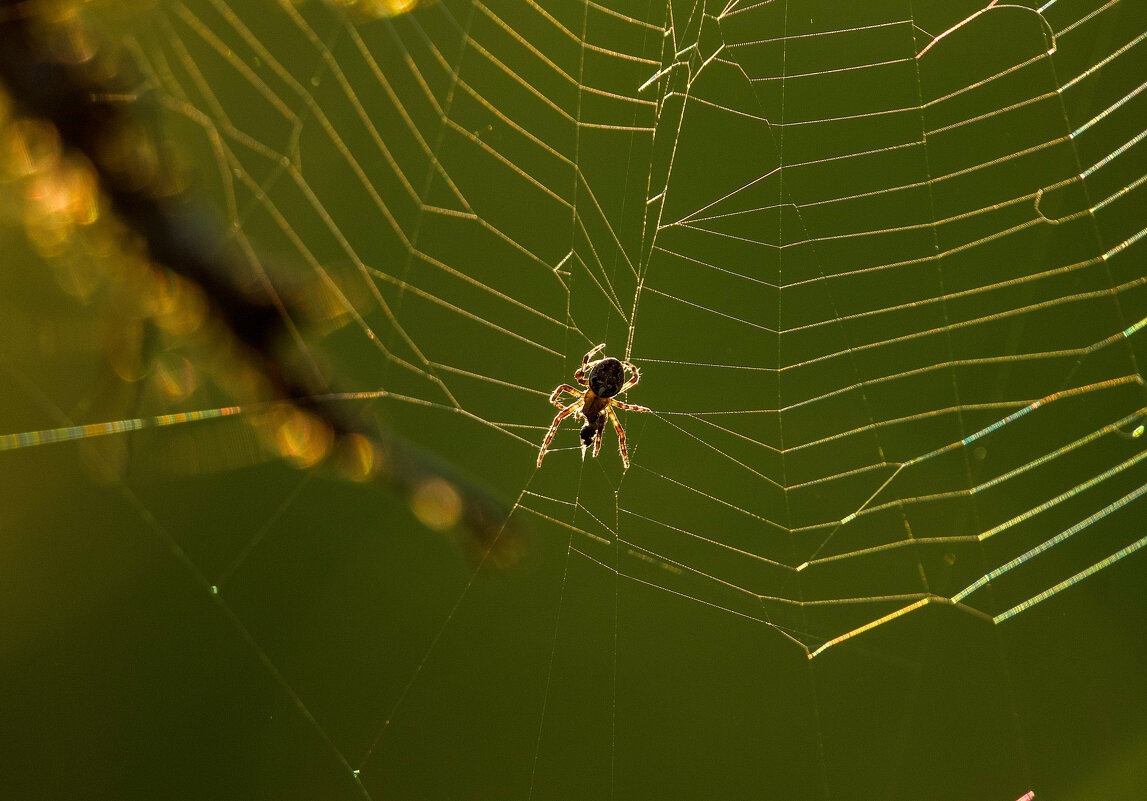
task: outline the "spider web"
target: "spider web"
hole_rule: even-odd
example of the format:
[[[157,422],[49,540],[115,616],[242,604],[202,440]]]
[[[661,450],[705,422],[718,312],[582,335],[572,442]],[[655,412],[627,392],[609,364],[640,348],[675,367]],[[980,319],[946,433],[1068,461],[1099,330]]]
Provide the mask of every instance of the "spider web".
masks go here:
[[[219,470],[251,459],[246,425],[243,402],[211,382],[192,347],[166,346],[140,380],[105,384],[107,356],[86,346],[116,307],[73,309],[30,278],[18,291],[36,299],[6,327],[3,430],[29,432],[121,419],[158,430],[92,440],[92,429],[5,438],[0,461],[12,493],[15,563],[58,553],[9,590],[42,598],[37,615],[8,614],[22,655],[52,626],[69,631],[59,680],[93,688],[68,732],[112,714],[140,763],[113,775],[85,767],[95,794],[144,792],[146,776],[237,797],[948,797],[952,798],[1087,797],[1101,774],[1127,772],[1144,729],[1131,715],[1143,650],[1126,646],[1143,595],[1130,589],[1143,532],[1145,394],[1139,364],[1147,312],[1143,264],[1143,7],[1125,0],[1043,3],[440,3],[374,22],[317,2],[260,7],[206,0],[163,3],[119,24],[146,84],[122,102],[153,105],[178,137],[255,277],[290,269],[335,299],[329,328],[298,327],[302,354],[341,376],[363,411],[494,486],[534,532],[526,563],[506,572],[456,559],[386,495],[273,463]],[[598,341],[643,369],[628,399],[654,412],[623,415],[633,466],[623,473],[611,432],[597,461],[579,459],[576,424],[561,429],[541,470],[533,463],[552,411],[546,398]],[[81,680],[90,628],[111,633],[146,678],[125,678],[113,656]],[[143,682],[162,685],[137,717],[121,711]],[[1122,724],[1114,759],[1086,736]],[[204,728],[172,724],[164,709],[181,718],[207,699]],[[69,750],[35,736],[22,746],[38,759]],[[175,739],[179,769],[168,775],[171,747],[151,741],[149,724]],[[74,264],[60,278],[79,295]]]

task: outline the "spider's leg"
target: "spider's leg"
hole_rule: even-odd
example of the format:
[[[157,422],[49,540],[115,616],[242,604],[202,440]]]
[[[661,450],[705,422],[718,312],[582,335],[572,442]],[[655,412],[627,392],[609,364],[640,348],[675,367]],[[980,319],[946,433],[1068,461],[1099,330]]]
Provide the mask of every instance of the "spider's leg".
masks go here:
[[[563,408],[566,404],[558,399],[563,392],[567,392],[579,399],[584,397],[584,393],[567,384],[562,384],[553,391],[549,399],[551,403],[559,408]]]
[[[627,369],[632,373],[632,377],[622,386],[618,392],[618,394],[626,391],[636,385],[640,378],[640,370],[634,365],[624,360],[622,363],[623,368]]]
[[[625,433],[611,405],[605,409],[619,437],[619,448],[624,467],[628,469],[630,465],[626,443],[626,438]]]
[[[616,408],[628,411],[647,412],[651,412],[651,409],[643,406],[621,402],[611,398],[611,405]]]
[[[595,434],[592,456],[596,458],[599,454],[603,439],[605,418],[600,416],[598,425]]]
[[[591,358],[606,347],[606,343],[602,343],[597,346],[585,354],[581,366],[574,372],[574,379],[580,384],[588,387],[588,381],[585,377],[586,369],[589,365]]]
[[[563,419],[574,412],[581,401],[580,398],[558,412],[554,418],[540,449],[537,461],[537,466],[540,467],[547,449]]]
[[[583,370],[590,361],[592,357],[601,351],[606,347],[606,343],[603,342],[587,352],[583,358],[582,365]]]

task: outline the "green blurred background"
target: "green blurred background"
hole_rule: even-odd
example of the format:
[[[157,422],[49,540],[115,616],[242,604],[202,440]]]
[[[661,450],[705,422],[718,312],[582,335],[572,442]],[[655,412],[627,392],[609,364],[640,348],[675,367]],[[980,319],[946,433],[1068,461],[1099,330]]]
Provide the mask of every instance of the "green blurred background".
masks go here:
[[[348,482],[326,464],[299,470],[266,454],[256,414],[0,452],[1,796],[15,798],[411,798],[1020,799],[1142,798],[1147,790],[1144,559],[1133,553],[1010,618],[991,620],[1143,541],[1141,332],[1121,333],[1145,318],[1142,101],[1147,15],[1141,2],[1050,2],[1041,10],[950,2],[589,3],[439,2],[388,19],[323,3],[164,2],[86,7],[84,29],[121,45],[139,85],[123,102],[159,120],[180,167],[255,281],[262,270],[283,298],[343,296],[327,316],[290,309],[305,349],[342,390],[396,394],[352,407],[506,501],[525,540],[513,564],[474,556],[463,531],[431,532],[384,482]],[[152,312],[172,295],[116,277],[117,253],[98,224],[58,232],[9,154],[0,228],[0,434],[252,404],[213,337]],[[598,460],[578,460],[575,424],[562,428],[541,470],[533,464],[552,411],[545,397],[598,341],[643,368],[629,398],[655,414],[623,414],[633,466],[623,472],[612,431]],[[947,598],[1082,521],[1089,523],[954,606],[933,602],[809,654],[922,598]]]

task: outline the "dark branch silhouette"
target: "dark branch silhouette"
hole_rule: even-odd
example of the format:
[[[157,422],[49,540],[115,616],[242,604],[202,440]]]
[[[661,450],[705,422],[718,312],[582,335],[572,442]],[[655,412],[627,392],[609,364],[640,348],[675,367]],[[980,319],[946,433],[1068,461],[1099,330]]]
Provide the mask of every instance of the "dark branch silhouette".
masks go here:
[[[157,142],[158,123],[143,112],[146,104],[122,102],[119,98],[132,95],[141,84],[122,63],[114,69],[93,69],[90,59],[65,59],[49,48],[54,24],[40,13],[49,7],[31,0],[0,0],[0,79],[13,99],[18,113],[51,122],[66,147],[86,157],[94,169],[102,196],[108,200],[113,214],[145,241],[151,260],[199,287],[207,298],[211,314],[225,326],[270,386],[272,398],[290,402],[323,420],[337,442],[351,436],[366,437],[388,466],[379,478],[415,503],[428,487],[445,488],[459,504],[454,518],[470,535],[470,551],[483,558],[493,550],[497,561],[512,561],[520,546],[521,528],[511,521],[509,509],[458,471],[370,421],[347,412],[348,405],[332,399],[338,389],[309,369],[292,366],[297,360],[283,357],[297,346],[290,340],[291,314],[274,288],[239,283],[235,278],[242,273],[201,202],[184,192],[171,192],[162,168],[149,174],[136,169],[111,145],[128,133]]]

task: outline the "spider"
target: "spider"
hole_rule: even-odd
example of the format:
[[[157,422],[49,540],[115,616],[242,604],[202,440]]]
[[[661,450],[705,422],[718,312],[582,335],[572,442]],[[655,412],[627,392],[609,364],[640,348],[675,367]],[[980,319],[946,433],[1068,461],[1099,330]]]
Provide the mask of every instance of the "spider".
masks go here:
[[[620,402],[615,397],[636,385],[641,377],[638,367],[610,356],[590,362],[591,358],[607,346],[602,342],[584,355],[581,367],[574,374],[574,379],[586,389],[580,390],[567,384],[560,385],[552,392],[549,401],[560,409],[554,418],[540,449],[537,461],[539,467],[562,420],[573,413],[579,415],[586,421],[580,433],[583,460],[587,448],[592,444],[594,458],[599,453],[607,417],[617,431],[621,456],[625,467],[630,467],[624,431],[615,413],[614,408],[640,412],[650,412],[647,407]],[[559,398],[564,392],[576,397],[572,403],[565,406]],[[624,380],[626,368],[633,374],[629,380]]]

